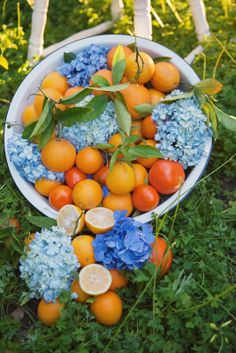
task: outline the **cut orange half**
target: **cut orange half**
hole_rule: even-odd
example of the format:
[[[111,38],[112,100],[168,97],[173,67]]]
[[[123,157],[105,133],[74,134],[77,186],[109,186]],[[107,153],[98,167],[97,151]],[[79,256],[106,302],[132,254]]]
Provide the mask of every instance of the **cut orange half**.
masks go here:
[[[79,284],[81,289],[86,293],[90,295],[99,295],[104,293],[108,291],[110,287],[112,282],[112,278],[110,273],[104,266],[97,264],[91,264],[86,266],[80,271],[79,276]]]
[[[85,218],[85,222],[88,228],[95,234],[99,234],[107,232],[113,228],[114,224],[114,222],[113,211],[107,208],[103,207],[96,207],[86,212]]]
[[[79,206],[71,205],[70,204],[62,207],[59,211],[57,217],[57,226],[65,230],[66,234],[69,235],[77,234],[83,229],[84,225],[84,217],[83,210],[78,207]]]

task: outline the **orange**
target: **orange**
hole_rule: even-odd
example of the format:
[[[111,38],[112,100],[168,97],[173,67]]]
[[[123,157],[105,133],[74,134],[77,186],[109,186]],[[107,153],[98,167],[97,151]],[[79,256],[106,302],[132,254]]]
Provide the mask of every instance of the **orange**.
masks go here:
[[[57,186],[63,184],[59,181],[54,180],[50,180],[43,178],[41,179],[37,179],[34,186],[37,192],[42,195],[48,197],[50,192]]]
[[[155,138],[155,135],[157,131],[156,125],[153,120],[151,116],[152,115],[149,115],[142,120],[141,127],[142,134],[144,138],[153,139]]]
[[[134,168],[136,182],[135,184],[135,188],[141,185],[149,183],[148,182],[148,175],[147,171],[144,166],[138,163],[134,163],[133,166],[133,170]]]
[[[84,220],[85,218],[82,210],[77,206],[69,204],[68,204],[60,208],[60,209],[57,215],[57,224],[59,228],[63,229],[66,233],[67,235],[71,235],[72,236],[75,234],[77,234],[83,229],[84,225]]]
[[[104,162],[103,156],[99,150],[90,147],[86,147],[82,149],[77,153],[75,162],[78,169],[87,174],[93,174],[95,173],[103,166]]]
[[[73,203],[72,196],[72,189],[65,185],[61,185],[54,187],[49,194],[49,202],[50,206],[56,209],[56,210],[60,210],[63,206],[68,205]]]
[[[144,167],[149,169],[157,160],[157,158],[139,158],[138,157],[137,162],[140,164],[144,166]],[[155,147],[156,147],[156,141],[152,140],[153,139],[149,139],[145,140],[146,141],[139,143],[142,145],[149,145]]]
[[[129,193],[121,195],[117,195],[112,193],[110,193],[105,197],[104,197],[102,205],[107,208],[111,209],[113,211],[120,210],[125,210],[127,211],[126,216],[128,216],[133,212],[133,208],[131,194]]]
[[[24,127],[25,127],[31,124],[39,119],[39,117],[35,110],[35,108],[33,104],[28,106],[24,109],[22,116],[22,123]]]
[[[137,83],[143,83],[141,84],[148,82],[152,77],[155,71],[155,65],[153,59],[147,54],[143,52],[139,52],[138,59],[136,53],[131,53],[133,54],[129,55],[126,61],[126,65],[125,76],[130,80],[134,80],[134,78]]]
[[[76,156],[76,150],[72,143],[64,139],[52,139],[44,146],[41,152],[41,156],[42,162],[49,170],[56,172],[64,172],[68,170],[74,165]]]
[[[123,307],[122,302],[120,298],[115,292],[109,291],[107,293],[100,295],[96,297],[94,302],[90,304],[90,308],[91,312],[95,315],[97,321],[102,324],[109,326],[116,324],[121,318],[122,317]]]
[[[154,105],[158,104],[161,100],[165,98],[165,94],[161,92],[156,90],[157,89],[150,88],[152,89],[148,89],[151,99],[151,104]]]
[[[140,137],[140,140],[143,136],[142,137],[141,126],[141,121],[139,120],[133,120],[131,126],[130,135],[134,136],[133,135]]]
[[[103,266],[99,264],[90,264],[82,268],[79,274],[79,283],[82,290],[86,293],[92,295],[100,295],[108,291],[109,288],[112,282],[112,278],[110,272]]]
[[[158,205],[160,198],[159,194],[158,193],[155,188],[150,185],[145,185],[143,184],[134,189],[133,193],[132,194],[132,201],[135,209],[142,212],[147,212],[153,209]]]
[[[32,240],[35,239],[35,233],[31,233],[25,238],[24,242],[27,248],[27,250],[29,250],[29,246]]]
[[[113,228],[114,224],[114,220],[113,213],[110,209],[103,207],[99,207],[91,209],[90,210],[86,212],[85,219],[86,226],[87,226],[92,233],[96,234],[100,234],[105,233],[109,231]]]
[[[37,312],[39,320],[45,325],[47,326],[51,326],[56,323],[56,322],[59,318],[61,315],[61,309],[63,308],[63,304],[61,304],[57,301],[56,303],[51,302],[47,303],[42,299],[41,299],[38,305]]]
[[[95,181],[90,179],[86,179],[81,181],[76,184],[73,190],[72,195],[74,203],[82,209],[87,210],[96,207],[101,203],[103,196],[103,192],[101,187],[99,183]]]
[[[98,183],[104,186],[106,185],[106,179],[109,169],[109,168],[108,164],[103,165],[96,173],[95,172],[94,179],[95,181],[100,182]]]
[[[39,90],[36,96],[35,94],[34,103],[34,107],[36,112],[38,116],[41,114],[43,108],[44,96],[42,92],[40,91]],[[57,90],[53,88],[44,88],[43,91],[47,97],[48,97],[56,101],[57,103],[63,96],[63,94]],[[61,110],[65,110],[65,106],[61,104],[56,104],[56,107]]]
[[[112,144],[116,147],[114,148],[110,148],[109,147],[108,152],[114,152],[121,144],[122,146],[123,141],[122,137],[120,133],[117,133],[110,137],[110,139],[108,141],[109,144]]]
[[[82,90],[84,88],[81,86],[74,86],[76,87],[72,87],[68,88],[64,94],[63,98],[67,98]],[[66,107],[69,107],[67,108],[75,106],[75,104],[69,104],[71,105],[66,105]]]
[[[121,162],[117,161],[114,165],[112,169],[113,170],[109,170],[106,180],[106,183],[108,188],[112,193],[120,195],[129,193],[130,192],[134,189],[135,185],[135,174],[133,168],[125,162]]]
[[[120,271],[113,269],[115,270],[109,270],[110,273],[112,277],[112,283],[109,289],[112,291],[113,291],[118,288],[126,287],[128,285],[128,281],[126,277],[124,277],[122,273]]]
[[[113,47],[109,50],[109,51],[107,55],[107,65],[110,70],[112,67],[112,63],[114,54],[116,50],[117,46]],[[124,51],[126,59],[127,59],[129,55],[133,54],[132,50],[129,48],[123,45],[122,46],[122,47]]]
[[[125,89],[120,91],[120,92],[124,99],[127,109],[133,118],[136,119],[140,118],[140,114],[133,108],[136,106],[147,103],[150,104],[151,100],[149,92],[147,88],[142,85],[136,84],[129,84],[129,86]]]
[[[157,90],[163,92],[167,92],[171,91],[176,88],[177,88],[180,82],[180,73],[176,66],[174,64],[167,62],[162,62],[155,64],[155,71],[151,81],[152,86]]]
[[[46,76],[43,80],[41,86],[43,89],[48,88],[53,88],[57,90],[63,95],[69,86],[67,82],[67,79],[59,74],[58,72],[53,72],[46,75]]]
[[[159,269],[160,267],[160,276],[164,276],[169,270],[171,266],[172,262],[172,253],[171,249],[166,241],[162,238],[158,236],[157,236],[153,244],[152,245],[152,251],[151,256],[149,260],[150,262],[155,264]]]
[[[73,245],[75,255],[76,255],[81,266],[82,267],[83,267],[90,264],[95,263],[94,250],[92,244],[92,243],[94,239],[92,236],[88,235],[82,235],[75,237],[72,242],[72,247]]]
[[[75,279],[72,284],[71,288],[71,292],[72,292],[76,293],[78,297],[75,300],[80,303],[86,303],[87,299],[91,296],[89,295],[82,290],[79,284],[79,281]]]
[[[108,81],[108,85],[113,85],[112,74],[111,70],[103,69],[98,71],[92,76],[100,76],[104,78]],[[111,93],[100,90],[94,90],[91,92],[95,95],[103,95],[101,94],[111,95],[109,94]],[[90,79],[89,84],[91,87],[94,84],[92,79]]]

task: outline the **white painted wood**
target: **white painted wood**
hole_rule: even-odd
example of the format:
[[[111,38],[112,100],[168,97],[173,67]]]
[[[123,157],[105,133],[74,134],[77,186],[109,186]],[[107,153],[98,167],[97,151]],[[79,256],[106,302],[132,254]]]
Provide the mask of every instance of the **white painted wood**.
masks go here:
[[[43,51],[44,37],[44,32],[46,24],[47,18],[47,13],[49,2],[49,0],[35,0],[34,3],[33,11],[32,16],[32,26],[28,49],[28,59],[32,59],[33,57],[37,55],[38,56],[42,55]]]
[[[138,36],[149,39],[152,39],[152,30],[151,9],[151,1],[149,0],[134,0],[134,31],[136,36]]]
[[[113,21],[115,21],[119,19],[122,15],[123,13],[124,5],[122,0],[112,0],[111,9],[112,17]]]
[[[195,26],[197,37],[199,41],[202,41],[205,36],[209,36],[211,35],[209,25],[207,21],[205,8],[203,0],[188,0],[192,14],[193,19]]]
[[[200,45],[199,45],[191,51],[184,59],[190,66],[194,60],[195,56],[201,53],[202,51],[203,53],[204,48]]]

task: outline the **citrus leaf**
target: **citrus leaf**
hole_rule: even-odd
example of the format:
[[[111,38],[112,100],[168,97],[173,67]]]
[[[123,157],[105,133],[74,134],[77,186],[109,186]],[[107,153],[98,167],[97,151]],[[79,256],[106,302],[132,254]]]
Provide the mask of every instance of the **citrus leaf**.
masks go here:
[[[26,127],[25,128],[22,133],[22,138],[25,139],[29,139],[29,138],[33,131],[37,123],[37,121],[36,121],[32,123]]]
[[[212,95],[216,94],[222,90],[223,86],[220,82],[213,78],[208,78],[210,79],[206,79],[195,84],[195,88],[196,87],[204,94]]]
[[[92,109],[92,112],[86,114],[84,119],[85,120],[80,122],[83,122],[93,120],[100,116],[104,111],[105,110],[108,103],[108,99],[106,95],[98,95],[100,96],[95,96],[86,106],[86,108]]]
[[[130,134],[131,124],[131,116],[127,110],[126,106],[121,102],[119,100],[115,99],[114,101],[116,116],[118,124],[121,130],[125,132],[128,136]]]
[[[107,79],[101,76],[97,75],[93,75],[91,76],[91,80],[92,80],[94,85],[96,85],[100,87],[105,87],[110,86],[110,85]]]
[[[148,115],[152,114],[154,107],[154,105],[145,103],[145,104],[138,105],[133,108],[139,113],[141,117],[144,117]]]
[[[120,84],[119,84],[111,86],[106,87],[102,87],[102,91],[111,92],[117,92],[127,88],[129,86],[129,82],[126,83]],[[94,90],[101,90],[101,88],[97,87],[90,87],[87,89]]]
[[[217,117],[220,123],[227,129],[232,131],[236,131],[236,117],[231,115],[229,115],[224,112],[220,109],[218,107],[214,106]]]
[[[89,88],[85,88],[80,91],[66,98],[62,98],[59,103],[62,104],[66,105],[79,103],[81,101],[91,93]]]
[[[213,130],[213,136],[215,140],[218,136],[218,130],[217,132],[218,123],[216,114],[215,109],[213,104],[206,102],[203,106],[202,108],[204,113],[207,115],[208,119],[211,124],[212,132]]]
[[[118,84],[122,78],[124,74],[126,66],[126,62],[124,49],[123,49],[122,45],[118,45],[116,49],[113,57],[112,66],[112,76],[113,82],[114,84]]]
[[[55,116],[56,120],[65,126],[70,127],[76,124],[77,123],[84,122],[84,118],[86,115],[87,114],[92,112],[93,110],[92,108],[86,107],[74,107],[63,111],[57,110]]]
[[[69,63],[76,58],[76,55],[74,53],[70,52],[66,53],[65,51],[63,57],[65,63]]]
[[[116,163],[118,156],[120,153],[120,149],[117,149],[112,155],[111,159],[110,160],[109,170],[110,172],[113,168],[115,163]]]
[[[107,143],[101,144],[103,143],[98,143],[100,144],[97,144],[93,146],[90,147],[93,148],[98,149],[105,150],[103,149],[115,148],[115,145]]]
[[[32,224],[40,228],[50,228],[57,225],[56,220],[48,217],[42,216],[26,216],[27,220]]]
[[[203,108],[203,107],[206,102],[206,97],[199,89],[195,88],[194,89],[194,94],[201,108]]]
[[[193,91],[189,91],[191,92],[186,92],[182,94],[171,97],[166,98],[160,101],[162,102],[159,103],[164,103],[166,104],[171,103],[175,101],[180,99],[184,99],[192,97],[194,93]]]
[[[166,56],[159,56],[161,57],[157,57],[153,59],[154,63],[164,62],[168,62],[173,58]]]
[[[8,62],[8,61],[4,56],[0,55],[0,67],[1,65],[4,69],[8,70],[9,65]]]
[[[30,139],[31,139],[36,136],[41,134],[49,125],[53,117],[52,111],[53,113],[54,102],[48,99],[44,106],[43,110],[31,135],[30,134]]]
[[[52,119],[47,128],[47,129],[44,130],[39,137],[39,141],[38,148],[40,150],[46,145],[51,138],[55,127],[55,121],[56,120]]]
[[[130,147],[128,153],[133,159],[140,158],[163,158],[163,156],[161,152],[155,147],[150,146],[146,145],[138,145],[136,146]]]

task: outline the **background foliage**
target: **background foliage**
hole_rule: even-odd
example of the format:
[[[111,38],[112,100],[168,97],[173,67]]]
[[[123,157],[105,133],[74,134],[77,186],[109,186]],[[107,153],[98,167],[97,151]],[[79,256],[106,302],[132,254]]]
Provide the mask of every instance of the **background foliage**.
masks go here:
[[[20,280],[17,268],[24,238],[35,228],[26,221],[27,214],[37,214],[16,188],[9,174],[4,156],[3,139],[3,131],[1,127],[0,154],[0,243],[1,248],[0,257],[0,352],[17,353],[29,352],[40,353],[46,352],[63,353],[113,352],[126,353],[134,351],[138,353],[156,352],[187,353],[193,352],[210,353],[214,352],[234,353],[236,345],[235,325],[236,317],[236,306],[233,294],[236,284],[236,251],[234,223],[236,219],[235,182],[236,165],[235,158],[231,158],[235,151],[235,135],[221,128],[206,174],[210,174],[226,161],[232,159],[217,171],[201,181],[192,194],[181,204],[173,227],[170,227],[176,215],[168,215],[160,233],[168,237],[173,245],[174,261],[169,275],[156,284],[154,279],[153,266],[147,266],[142,270],[130,274],[132,284],[120,292],[124,302],[124,311],[123,322],[115,327],[106,328],[96,323],[85,306],[68,302],[62,318],[54,328],[47,328],[38,323],[35,315],[36,301],[27,302],[26,288]],[[14,0],[2,0],[1,14],[0,49],[9,62],[9,70],[0,67],[0,119],[3,124],[9,104],[14,92],[30,68],[26,61],[27,43],[30,32],[31,8],[26,0],[20,1],[20,18]],[[50,0],[50,4],[44,44],[49,45],[70,35],[77,31],[93,26],[109,18],[110,1],[105,0],[101,2],[93,0]],[[178,13],[177,17],[164,0],[153,1],[153,6],[163,22],[163,29],[153,17],[153,39],[185,57],[197,44],[190,11],[186,0],[173,2]],[[231,1],[205,0],[207,15],[210,27],[234,58],[236,57],[235,19],[235,6]],[[218,99],[218,104],[231,114],[236,114],[236,105],[234,87],[236,76],[235,66],[228,55],[224,53],[217,68],[216,76],[225,86]],[[213,38],[204,43],[207,66],[207,77],[211,77],[217,59],[222,49]],[[131,0],[126,0],[124,17],[113,27],[112,33],[130,33],[133,29]],[[203,55],[195,59],[193,66],[197,73],[202,77],[203,63]],[[9,224],[9,218],[17,217],[21,227],[20,232]]]

